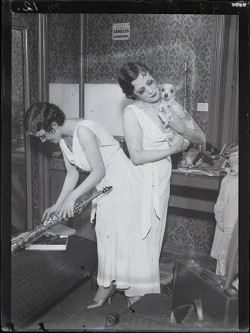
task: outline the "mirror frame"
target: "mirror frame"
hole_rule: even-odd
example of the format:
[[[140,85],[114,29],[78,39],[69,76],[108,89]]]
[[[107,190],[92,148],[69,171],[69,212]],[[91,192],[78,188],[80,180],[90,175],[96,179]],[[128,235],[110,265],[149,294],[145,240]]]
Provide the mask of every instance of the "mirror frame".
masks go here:
[[[30,95],[29,72],[29,63],[28,40],[28,26],[26,25],[15,17],[12,16],[12,29],[20,30],[22,35],[23,59],[23,76],[24,98],[24,110],[26,111],[30,105]],[[28,230],[32,228],[32,171],[31,154],[31,150],[30,139],[26,132],[25,134],[25,154],[26,176],[26,192],[27,228]]]

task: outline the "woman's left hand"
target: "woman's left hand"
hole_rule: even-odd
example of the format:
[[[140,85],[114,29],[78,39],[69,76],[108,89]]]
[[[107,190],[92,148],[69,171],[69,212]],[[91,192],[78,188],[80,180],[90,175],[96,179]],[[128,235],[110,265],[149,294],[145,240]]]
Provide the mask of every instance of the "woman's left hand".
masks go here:
[[[74,210],[75,202],[76,200],[72,194],[69,194],[60,205],[57,210],[59,211],[58,216],[59,214],[59,217],[64,219],[69,218],[74,216]]]
[[[182,135],[184,135],[184,134],[186,131],[185,117],[180,117],[176,115],[171,106],[168,106],[169,110],[171,113],[171,115],[169,119],[169,126],[174,130]]]

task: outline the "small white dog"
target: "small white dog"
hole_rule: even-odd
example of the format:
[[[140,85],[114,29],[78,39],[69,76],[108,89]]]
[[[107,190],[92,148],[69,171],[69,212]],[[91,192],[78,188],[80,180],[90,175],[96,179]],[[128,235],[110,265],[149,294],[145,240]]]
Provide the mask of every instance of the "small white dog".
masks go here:
[[[176,91],[181,89],[181,85],[176,86],[172,84],[164,83],[166,84],[160,84],[159,87],[162,101],[161,102],[160,107],[160,111],[158,114],[162,121],[165,125],[166,126],[168,125],[170,116],[171,116],[171,112],[168,110],[168,106],[172,106],[171,107],[178,117],[185,117],[185,113],[182,106],[175,100]]]
[[[158,115],[164,124],[166,128],[166,133],[168,133],[169,140],[171,143],[171,140],[176,132],[172,129],[169,128],[169,119],[172,115],[171,111],[167,109],[169,105],[170,106],[177,116],[185,118],[186,115],[184,109],[175,99],[176,91],[180,90],[181,89],[181,85],[175,85],[167,83],[164,83],[159,85],[160,93],[162,101],[161,100],[160,109]],[[184,142],[189,142],[186,138]]]

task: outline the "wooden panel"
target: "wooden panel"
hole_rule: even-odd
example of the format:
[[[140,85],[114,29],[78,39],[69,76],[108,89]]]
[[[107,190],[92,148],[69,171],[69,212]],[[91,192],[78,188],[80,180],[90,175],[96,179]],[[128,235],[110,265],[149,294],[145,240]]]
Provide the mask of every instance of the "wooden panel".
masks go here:
[[[210,213],[213,213],[214,211],[214,204],[216,204],[212,201],[208,201],[197,199],[185,197],[175,196],[176,195],[171,195],[169,201],[169,206],[171,207],[175,207],[179,208],[184,209],[199,211]]]
[[[203,175],[194,175],[189,174],[189,175],[177,173],[172,173],[171,180],[171,185],[187,186],[188,187],[198,188],[218,191],[219,189],[221,177],[217,176],[212,176],[214,177]]]
[[[22,165],[12,165],[11,180],[11,218],[12,230],[13,234],[22,232],[27,230],[27,225],[26,202],[26,172],[25,163]]]
[[[171,180],[171,193],[169,202],[169,206],[172,207],[191,210],[209,213],[214,213],[214,205],[217,199],[219,193],[220,185],[222,179],[224,175],[216,176],[212,176],[190,174],[172,173]]]

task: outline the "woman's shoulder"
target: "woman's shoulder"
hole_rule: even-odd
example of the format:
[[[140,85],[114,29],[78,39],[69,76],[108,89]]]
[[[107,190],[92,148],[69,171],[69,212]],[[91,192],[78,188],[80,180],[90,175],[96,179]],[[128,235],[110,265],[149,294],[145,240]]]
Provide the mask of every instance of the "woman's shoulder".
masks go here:
[[[130,117],[134,118],[136,115],[136,105],[134,104],[130,104],[129,106],[128,104],[124,110],[123,116],[125,120],[127,118],[132,118]]]
[[[97,122],[93,120],[89,119],[79,118],[77,123],[76,125],[76,129],[80,127],[86,127],[84,128],[99,126],[101,125]]]
[[[75,127],[75,129],[74,133],[78,135],[81,134],[81,135],[85,135],[89,133],[90,132],[95,132],[97,129],[99,125],[98,123],[92,120],[91,120],[80,118]]]
[[[124,111],[124,112],[129,113],[133,113],[137,110],[140,109],[140,105],[139,101],[136,101],[135,103],[127,105]]]
[[[98,122],[94,120],[86,119],[81,119],[83,120],[79,121],[75,129],[75,132],[78,136],[81,132],[82,135],[88,135],[89,133],[93,133],[98,136],[105,137],[111,137],[110,133]]]

